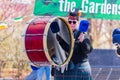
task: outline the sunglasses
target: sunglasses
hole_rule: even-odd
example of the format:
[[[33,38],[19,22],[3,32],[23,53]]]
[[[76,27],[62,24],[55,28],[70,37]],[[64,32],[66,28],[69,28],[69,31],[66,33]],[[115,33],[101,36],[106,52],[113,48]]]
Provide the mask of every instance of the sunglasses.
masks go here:
[[[68,21],[70,25],[71,23],[76,24],[78,22],[74,20],[73,21],[71,20]]]

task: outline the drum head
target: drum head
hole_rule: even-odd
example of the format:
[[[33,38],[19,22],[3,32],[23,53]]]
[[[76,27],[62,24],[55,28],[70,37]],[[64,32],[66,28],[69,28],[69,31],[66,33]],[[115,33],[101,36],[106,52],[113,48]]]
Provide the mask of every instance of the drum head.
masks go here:
[[[44,41],[43,46],[44,44],[44,50],[47,58],[49,62],[53,65],[60,66],[64,65],[69,62],[70,59],[72,55],[73,49],[73,43],[74,43],[72,31],[69,25],[65,19],[60,17],[55,17],[57,18],[54,18],[51,20],[50,21],[46,26],[46,27],[44,35],[47,35],[45,36],[44,37]],[[65,43],[61,44],[59,43],[59,39],[60,39],[66,43],[64,44]]]

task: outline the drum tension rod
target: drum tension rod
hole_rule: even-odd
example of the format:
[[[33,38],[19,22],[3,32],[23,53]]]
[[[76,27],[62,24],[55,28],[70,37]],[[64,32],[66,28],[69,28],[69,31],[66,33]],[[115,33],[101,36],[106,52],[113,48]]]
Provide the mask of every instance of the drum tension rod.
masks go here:
[[[44,34],[26,34],[21,36],[24,36],[22,37],[27,36],[47,36]]]
[[[28,22],[25,24],[30,24],[34,25],[39,24],[46,24],[46,22],[42,22],[36,23],[38,22],[34,22],[30,23]]]
[[[42,50],[38,50],[34,49],[36,50],[26,50],[26,52],[31,52],[35,51],[40,52],[45,51],[41,49]]]

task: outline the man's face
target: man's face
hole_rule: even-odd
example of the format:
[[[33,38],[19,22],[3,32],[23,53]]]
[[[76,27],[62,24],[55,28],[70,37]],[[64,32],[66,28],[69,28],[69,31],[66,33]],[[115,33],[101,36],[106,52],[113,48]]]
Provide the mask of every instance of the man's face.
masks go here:
[[[68,18],[68,22],[70,25],[73,31],[76,29],[77,29],[78,23],[78,22],[77,18],[73,16],[69,16]]]

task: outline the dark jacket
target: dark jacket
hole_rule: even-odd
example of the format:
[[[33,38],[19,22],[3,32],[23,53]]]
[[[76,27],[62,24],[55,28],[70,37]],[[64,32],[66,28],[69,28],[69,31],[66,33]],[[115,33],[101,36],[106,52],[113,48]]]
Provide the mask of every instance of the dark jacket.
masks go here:
[[[93,48],[92,47],[89,37],[88,38],[87,34],[85,34],[85,38],[82,43],[78,41],[78,38],[81,32],[80,32],[77,30],[76,30],[72,33],[74,33],[75,42],[74,43],[74,48],[71,60],[74,64],[76,64],[88,61],[88,57],[87,54],[91,52]],[[70,45],[67,44],[64,40],[59,37],[60,38],[57,38],[61,46],[65,51],[69,53],[70,49]]]
[[[91,52],[93,49],[91,42],[87,34],[85,34],[85,38],[82,43],[78,41],[78,38],[81,32],[80,32],[77,30],[76,30],[72,33],[74,33],[74,36],[75,40],[73,54],[71,60],[72,60],[74,64],[81,63],[87,61],[88,61],[88,57],[87,54]]]

